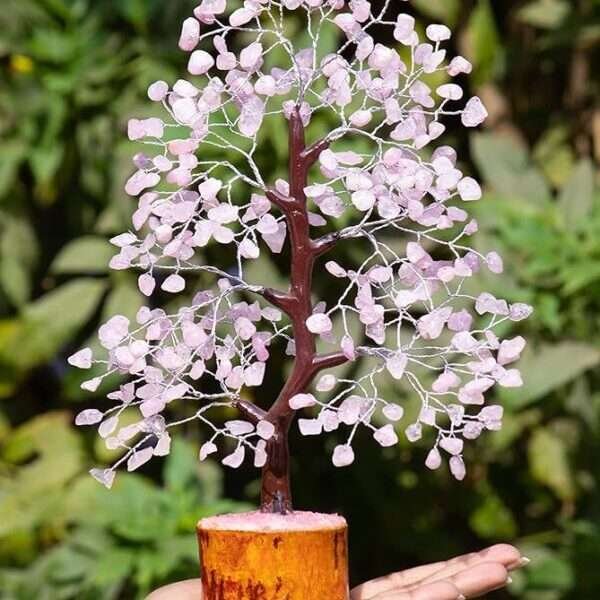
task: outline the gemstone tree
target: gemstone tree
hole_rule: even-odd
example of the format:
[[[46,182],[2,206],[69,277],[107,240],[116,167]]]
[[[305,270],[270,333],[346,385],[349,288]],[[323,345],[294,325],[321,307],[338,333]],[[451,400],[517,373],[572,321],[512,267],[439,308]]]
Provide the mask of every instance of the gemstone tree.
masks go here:
[[[381,446],[396,445],[404,408],[379,393],[383,378],[401,380],[422,404],[416,421],[401,426],[410,442],[421,438],[424,425],[435,429],[434,444],[426,459],[427,468],[438,469],[446,455],[455,478],[464,478],[463,441],[501,427],[502,408],[484,401],[492,386],[521,386],[520,372],[512,367],[526,344],[521,337],[500,340],[493,330],[499,323],[525,319],[532,309],[484,294],[469,294],[465,281],[483,268],[500,274],[503,262],[495,251],[483,255],[467,245],[478,226],[462,205],[481,198],[479,183],[459,170],[456,150],[438,142],[451,118],[470,128],[480,125],[488,115],[479,97],[465,99],[460,80],[472,68],[461,56],[449,60],[443,45],[452,35],[444,25],[429,25],[422,39],[399,0],[245,0],[203,0],[183,25],[179,46],[189,54],[188,76],[171,85],[160,80],[149,87],[148,97],[164,109],[164,117],[129,121],[129,138],[146,144],[147,152],[133,157],[137,170],[125,185],[128,195],[139,197],[131,231],[111,239],[118,251],[110,267],[138,269],[140,292],[152,297],[156,286],[170,295],[190,290],[191,303],[170,314],[159,308],[140,307],[136,324],[117,314],[98,330],[105,355],[94,357],[88,347],[69,358],[72,365],[96,370],[82,387],[94,393],[110,374],[130,375],[129,381],[107,395],[113,404],[108,410],[87,409],[76,416],[79,425],[96,425],[109,448],[123,448],[123,456],[109,469],[93,469],[92,475],[109,487],[121,462],[133,471],[154,456],[168,454],[173,429],[195,419],[205,424],[210,436],[199,452],[202,460],[233,439],[236,448],[221,461],[238,468],[249,454],[263,472],[262,511],[284,513],[292,510],[289,476],[288,433],[298,413],[310,409],[297,423],[304,436],[348,428],[347,441],[334,449],[332,463],[341,468],[355,461],[352,442],[358,427],[366,427]],[[261,386],[270,355],[281,348],[293,364],[285,385],[270,406],[251,402],[251,389]],[[289,256],[289,288],[276,290],[248,280],[249,265],[266,251]],[[281,122],[289,130],[289,163],[286,179],[267,181],[259,154]],[[312,279],[320,260],[326,268],[318,276],[337,279],[341,292],[332,305],[314,301]],[[327,259],[331,250],[344,243],[354,244],[361,260],[345,265]],[[221,424],[212,416],[223,407],[237,408],[240,418]],[[222,264],[205,264],[206,246],[222,246]],[[170,403],[183,403],[186,416],[168,421]],[[123,426],[119,418],[126,409],[137,410],[138,421]],[[353,376],[336,376],[331,370],[354,361]],[[314,123],[330,123],[327,135],[314,139]]]

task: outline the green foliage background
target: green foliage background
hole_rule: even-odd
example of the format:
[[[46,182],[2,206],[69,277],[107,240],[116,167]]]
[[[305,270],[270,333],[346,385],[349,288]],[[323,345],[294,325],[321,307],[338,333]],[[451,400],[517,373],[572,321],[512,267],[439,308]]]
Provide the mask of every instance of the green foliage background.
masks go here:
[[[214,464],[197,465],[196,454],[202,435],[191,428],[175,445],[171,457],[138,475],[121,474],[113,492],[102,491],[85,473],[91,464],[111,460],[94,436],[72,427],[72,415],[91,401],[79,391],[80,376],[66,368],[65,357],[90,338],[100,319],[116,311],[131,315],[142,302],[131,273],[109,273],[107,236],[126,230],[132,202],[121,192],[134,149],[124,136],[127,118],[149,112],[144,90],[156,77],[173,81],[182,70],[184,57],[175,49],[179,23],[194,5],[190,0],[2,0],[0,20],[0,598],[7,600],[138,599],[160,584],[197,574],[194,522],[212,512],[242,509],[257,501],[256,471],[223,472]],[[526,600],[593,599],[600,597],[600,341],[600,193],[597,182],[600,153],[600,0],[412,0],[413,10],[423,21],[442,20],[457,30],[455,46],[476,64],[471,91],[482,95],[492,114],[484,132],[449,131],[450,139],[462,149],[465,169],[482,176],[487,196],[476,208],[482,228],[477,245],[502,250],[508,270],[504,278],[482,278],[475,284],[536,306],[535,316],[517,330],[532,341],[523,363],[526,388],[500,397],[508,411],[503,432],[486,437],[469,451],[470,475],[460,486],[445,474],[424,472],[424,449],[405,445],[383,452],[368,439],[358,439],[358,464],[350,470],[334,471],[326,457],[336,440],[293,440],[296,506],[341,512],[351,520],[352,577],[356,582],[411,564],[442,558],[500,540],[515,541],[534,562],[501,596]],[[277,365],[257,400],[272,398],[286,374]],[[275,130],[265,153],[285,164],[286,143]],[[264,256],[256,269],[273,280],[285,277],[279,266]],[[390,384],[388,394],[405,394]]]

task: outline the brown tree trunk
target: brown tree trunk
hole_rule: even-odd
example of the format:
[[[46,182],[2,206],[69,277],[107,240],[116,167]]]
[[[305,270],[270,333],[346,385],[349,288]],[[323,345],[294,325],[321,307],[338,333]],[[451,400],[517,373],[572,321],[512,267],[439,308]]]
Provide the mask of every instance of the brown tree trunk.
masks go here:
[[[276,437],[267,443],[267,462],[263,469],[262,476],[261,507],[262,512],[286,514],[293,510],[290,484],[289,453],[288,435],[285,425],[279,425],[277,429]]]
[[[321,356],[317,354],[315,337],[307,328],[306,321],[313,312],[311,295],[314,264],[318,256],[329,248],[319,245],[311,238],[306,196],[304,190],[308,183],[308,172],[328,143],[323,141],[307,148],[305,141],[305,131],[298,107],[290,117],[289,132],[289,176],[290,194],[288,198],[273,189],[266,194],[285,216],[291,249],[290,286],[287,293],[268,291],[264,296],[285,312],[292,321],[295,352],[293,370],[279,396],[265,417],[276,427],[275,437],[267,445],[268,460],[263,470],[261,511],[285,514],[292,510],[292,501],[290,488],[288,435],[295,413],[289,406],[290,399],[295,395],[304,391],[319,370],[341,364],[347,359],[340,353]]]
[[[314,245],[310,237],[310,228],[304,189],[307,185],[308,170],[315,159],[306,155],[305,135],[303,123],[298,110],[290,117],[289,132],[289,172],[290,198],[284,198],[274,192],[269,194],[270,199],[280,208],[286,219],[291,249],[290,286],[287,295],[275,299],[275,303],[284,309],[292,321],[295,345],[295,359],[292,374],[266,417],[275,425],[276,435],[267,446],[268,459],[262,473],[262,492],[261,511],[266,512],[276,512],[284,514],[292,510],[289,467],[288,433],[295,413],[289,406],[290,398],[304,390],[314,375],[313,364],[316,352],[316,344],[313,334],[307,329],[306,320],[312,313],[311,289],[313,268],[316,256]]]

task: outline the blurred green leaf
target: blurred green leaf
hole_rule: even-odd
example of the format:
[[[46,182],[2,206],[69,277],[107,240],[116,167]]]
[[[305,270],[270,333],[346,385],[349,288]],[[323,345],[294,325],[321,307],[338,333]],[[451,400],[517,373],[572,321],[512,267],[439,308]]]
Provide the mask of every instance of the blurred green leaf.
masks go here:
[[[533,26],[548,29],[554,29],[560,26],[570,12],[571,8],[566,0],[535,0],[522,7],[517,13],[520,20]]]
[[[413,0],[413,4],[425,15],[429,18],[440,21],[450,26],[454,26],[456,23],[460,14],[461,5],[459,0]]]
[[[80,278],[67,283],[25,307],[18,327],[8,345],[0,349],[0,359],[23,368],[30,368],[54,357],[59,350],[75,336],[91,317],[106,289],[106,282],[100,280]]]
[[[498,72],[502,51],[502,46],[490,0],[478,0],[477,4],[470,16],[468,24],[469,56],[475,66],[473,77],[476,84],[480,85],[489,81]]]
[[[575,495],[575,487],[572,477],[572,470],[568,460],[567,449],[562,439],[557,435],[545,428],[538,428],[533,433],[529,442],[528,455],[532,476],[540,482],[548,486],[561,500],[568,501],[573,499]]]
[[[1,456],[3,462],[20,467],[2,482],[3,493],[0,497],[0,538],[9,534],[37,526],[44,522],[60,521],[66,517],[61,511],[67,483],[81,470],[83,457],[81,442],[71,428],[71,414],[63,412],[42,414],[15,430],[3,445]]]
[[[571,175],[576,159],[575,153],[571,147],[569,136],[570,132],[567,126],[562,125],[552,127],[545,132],[536,143],[533,151],[533,155],[536,163],[553,186],[561,188]]]
[[[136,555],[134,550],[124,548],[114,547],[102,553],[95,563],[94,569],[85,574],[94,584],[103,587],[107,585],[120,582],[128,577],[135,563]]]
[[[116,314],[121,314],[133,321],[140,307],[144,304],[144,300],[138,289],[134,274],[119,274],[122,276],[117,279],[116,283],[107,298],[101,316],[101,320],[107,320]]]
[[[563,342],[555,345],[544,345],[525,353],[519,366],[522,372],[525,383],[524,387],[517,390],[509,391],[503,390],[501,395],[504,401],[514,409],[524,407],[539,400],[549,393],[568,383],[589,369],[600,364],[600,350],[593,346],[586,344],[571,342]]]
[[[2,257],[0,260],[0,279],[4,291],[14,306],[21,306],[26,302],[31,293],[31,285],[28,272],[24,268],[23,264],[18,261],[15,257]]]
[[[39,253],[38,244],[35,234],[29,222],[22,217],[4,215],[2,219],[2,226],[0,230],[0,286],[15,306],[22,306],[30,297],[32,284],[31,280],[32,272],[37,262]]]
[[[509,405],[504,416],[502,429],[489,439],[489,445],[490,449],[496,456],[511,449],[525,434],[526,430],[539,423],[543,417],[542,411],[534,408],[527,410],[519,410],[519,412],[512,412],[513,407]]]
[[[90,236],[86,236],[72,241],[63,248],[51,264],[50,271],[57,274],[81,274],[104,273],[109,272],[108,264],[113,255],[116,254],[115,248],[103,237]]]
[[[481,538],[485,539],[500,540],[504,539],[509,540],[513,539],[517,533],[517,525],[513,516],[510,510],[492,490],[486,489],[481,503],[472,514],[469,521],[471,527]]]
[[[19,164],[26,157],[27,151],[27,146],[24,140],[16,139],[11,140],[4,140],[0,148],[0,198],[6,196],[13,188],[18,171]]]
[[[185,443],[182,440],[176,439],[173,441],[169,458],[165,466],[164,475],[165,484],[167,489],[173,492],[182,492],[196,479],[199,468],[198,458],[190,445]]]
[[[600,261],[595,262],[581,261],[580,263],[572,265],[571,268],[567,265],[563,272],[564,282],[563,290],[566,295],[576,294],[590,284],[600,280]]]
[[[143,542],[167,537],[175,533],[177,525],[177,515],[171,511],[166,497],[145,478],[133,476],[117,478],[112,491],[98,490],[98,502],[94,519],[100,524],[107,524],[118,535],[133,542]]]
[[[537,590],[543,590],[563,592],[572,588],[575,582],[575,575],[573,567],[570,565],[567,558],[547,548],[536,546],[531,547],[527,546],[523,546],[522,550],[532,561],[525,573],[528,585],[528,589]]]
[[[285,288],[286,284],[286,279],[277,269],[274,262],[268,254],[263,251],[258,259],[249,262],[245,268],[246,277],[250,280],[255,281],[260,285],[268,285],[277,288]]]
[[[594,168],[591,160],[582,160],[575,167],[570,178],[566,183],[561,192],[559,199],[559,206],[560,212],[565,224],[569,229],[573,229],[582,223],[583,219],[589,217],[593,207],[594,197]]]
[[[152,5],[146,0],[123,0],[114,3],[115,8],[123,17],[129,21],[140,31],[145,31],[149,15],[149,7]]]
[[[85,576],[87,572],[95,568],[95,558],[76,551],[68,547],[63,547],[53,554],[50,563],[51,576],[53,581],[62,582],[77,580]]]
[[[576,380],[570,393],[565,402],[565,407],[570,411],[580,417],[587,425],[596,436],[600,426],[600,395],[591,393],[590,382],[585,378],[580,378]]]
[[[474,159],[486,182],[498,193],[509,198],[519,198],[538,206],[549,200],[550,196],[549,187],[542,175],[532,164],[526,149],[509,137],[480,133],[472,136],[472,150]]]
[[[153,551],[139,552],[136,558],[136,567],[134,575],[134,581],[142,594],[147,593],[151,591],[150,587],[154,578],[163,578],[177,566],[177,561],[178,557],[172,556],[162,556]]]
[[[70,60],[74,57],[77,50],[77,37],[71,32],[67,32],[56,29],[50,29],[38,28],[34,32],[28,44],[29,51],[33,57],[39,60],[55,63],[64,63]]]

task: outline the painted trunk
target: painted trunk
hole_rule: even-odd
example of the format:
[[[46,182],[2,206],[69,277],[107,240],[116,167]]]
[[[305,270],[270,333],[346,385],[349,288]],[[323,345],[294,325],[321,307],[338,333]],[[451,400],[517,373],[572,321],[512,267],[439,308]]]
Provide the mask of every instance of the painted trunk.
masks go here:
[[[198,524],[198,535],[201,555],[203,600],[349,600],[348,575],[347,524],[341,516],[295,512],[285,516],[260,513],[250,513],[239,515],[227,515],[205,519]]]

